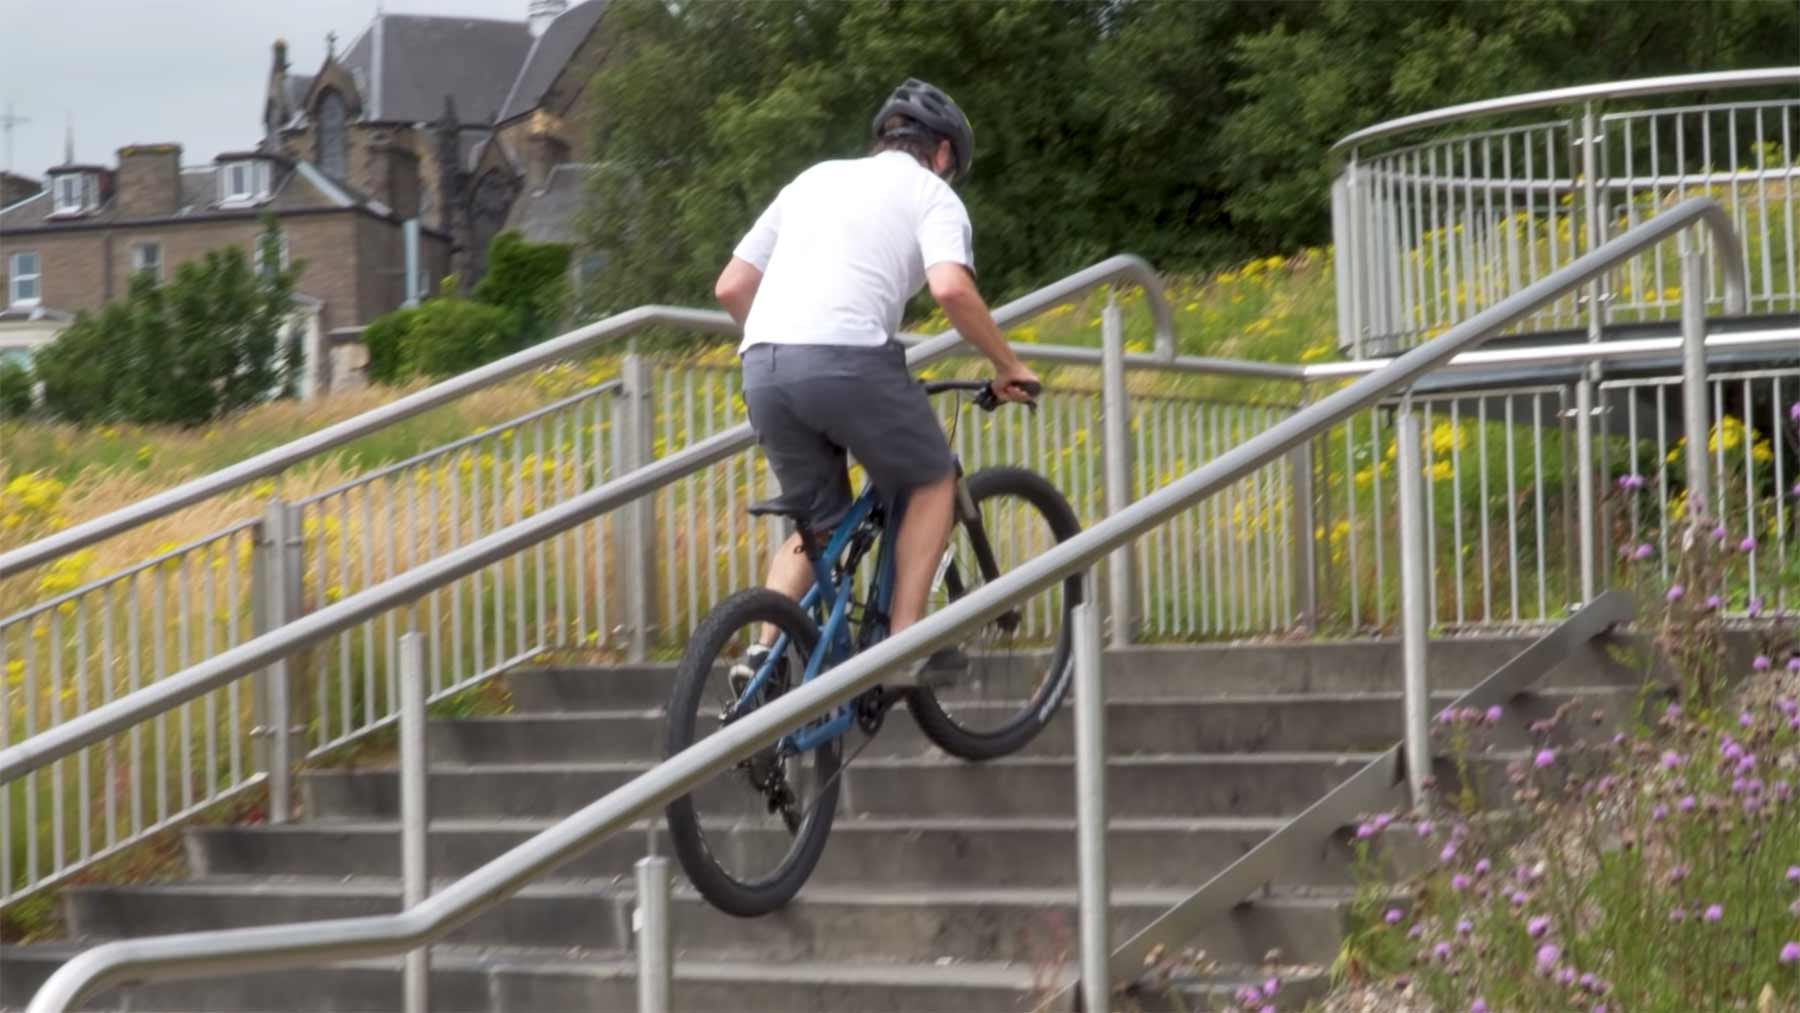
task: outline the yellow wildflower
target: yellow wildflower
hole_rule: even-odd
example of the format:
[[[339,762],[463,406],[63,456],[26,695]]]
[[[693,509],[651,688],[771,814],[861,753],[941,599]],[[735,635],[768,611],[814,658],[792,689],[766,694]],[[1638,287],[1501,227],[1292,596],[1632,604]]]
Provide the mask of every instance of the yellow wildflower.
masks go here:
[[[1445,459],[1435,462],[1430,471],[1430,476],[1435,481],[1449,481],[1453,475],[1453,469],[1451,463]]]

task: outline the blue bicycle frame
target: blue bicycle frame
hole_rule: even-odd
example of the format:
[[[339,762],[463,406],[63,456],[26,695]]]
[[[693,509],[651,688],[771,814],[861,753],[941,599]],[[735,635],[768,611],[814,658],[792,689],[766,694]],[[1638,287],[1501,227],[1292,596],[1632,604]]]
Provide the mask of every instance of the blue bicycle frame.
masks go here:
[[[832,562],[840,557],[854,535],[874,510],[878,499],[872,487],[865,487],[820,553],[811,559],[816,584],[799,601],[803,609],[815,615],[823,611],[822,602],[832,603],[821,627],[819,644],[808,660],[801,683],[813,680],[826,669],[854,655],[849,618],[853,588],[850,579],[839,586],[832,575]],[[897,529],[900,509],[898,503],[884,526],[877,553],[875,581],[868,622],[884,622],[892,599],[894,573],[893,542],[887,533]],[[829,718],[784,736],[777,746],[782,754],[802,753],[817,749],[847,732],[855,719],[849,704],[841,706]],[[791,642],[783,632],[732,708],[733,714],[753,700],[770,677]]]

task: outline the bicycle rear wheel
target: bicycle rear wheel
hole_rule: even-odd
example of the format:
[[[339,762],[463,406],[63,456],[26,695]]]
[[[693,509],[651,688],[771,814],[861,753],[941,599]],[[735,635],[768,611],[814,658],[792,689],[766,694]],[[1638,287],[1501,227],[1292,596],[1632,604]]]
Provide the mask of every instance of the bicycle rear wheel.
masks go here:
[[[990,620],[962,643],[970,667],[948,688],[912,690],[908,707],[925,735],[944,750],[966,760],[979,761],[1005,756],[1026,746],[1055,715],[1066,695],[1072,671],[1070,611],[1079,600],[1080,579],[1073,576]],[[1079,522],[1067,501],[1044,477],[1025,469],[1005,467],[980,470],[965,479],[974,513],[959,505],[944,575],[933,593],[934,608],[948,604],[1079,532]]]
[[[836,810],[841,737],[807,753],[784,752],[774,743],[667,806],[665,816],[675,852],[690,881],[710,903],[729,914],[747,918],[768,913],[786,904],[800,890],[821,857]],[[709,613],[694,632],[678,665],[667,718],[666,755],[670,757],[798,685],[820,637],[814,621],[798,604],[773,590],[753,589],[732,595]],[[779,629],[787,645],[761,687],[746,699],[743,685],[734,685],[730,669],[755,642],[764,623]]]

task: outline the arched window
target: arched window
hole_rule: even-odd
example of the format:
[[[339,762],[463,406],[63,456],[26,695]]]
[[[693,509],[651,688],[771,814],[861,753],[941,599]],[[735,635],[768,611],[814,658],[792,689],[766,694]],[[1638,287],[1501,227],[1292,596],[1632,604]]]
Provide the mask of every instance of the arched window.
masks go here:
[[[340,180],[347,177],[347,143],[346,136],[347,110],[345,102],[336,91],[326,91],[320,99],[317,108],[318,134],[318,164],[327,175]]]

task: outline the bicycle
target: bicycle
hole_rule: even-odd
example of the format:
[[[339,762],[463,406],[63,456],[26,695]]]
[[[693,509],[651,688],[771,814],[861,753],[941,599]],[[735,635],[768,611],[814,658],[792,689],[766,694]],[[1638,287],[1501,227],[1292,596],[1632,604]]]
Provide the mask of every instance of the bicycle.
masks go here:
[[[795,729],[699,789],[669,804],[664,813],[675,852],[693,886],[717,909],[747,918],[785,906],[806,882],[820,859],[836,813],[841,772],[877,735],[888,711],[902,700],[926,738],[955,757],[978,762],[1008,755],[1026,746],[1058,712],[1072,676],[1069,610],[1079,603],[1080,580],[1072,577],[983,625],[963,646],[968,669],[953,687],[875,686],[828,715]],[[776,501],[751,506],[753,516],[784,516],[796,522],[816,583],[799,602],[764,587],[739,591],[717,605],[699,622],[678,664],[668,712],[665,755],[672,756],[698,741],[697,724],[710,717],[720,729],[884,638],[895,573],[890,518],[875,490],[866,486],[822,546],[794,509]],[[1042,475],[1017,467],[985,468],[965,476],[959,456],[952,536],[933,583],[933,600],[941,606],[1001,574],[1001,554],[1027,558],[1078,533],[1080,524],[1066,499]],[[1002,404],[986,381],[950,380],[923,383],[927,393],[973,392],[972,403],[990,413]],[[745,664],[731,669],[768,626],[778,632],[772,648],[752,673]],[[843,741],[854,727],[868,737],[847,762],[843,756]],[[860,570],[872,550],[877,560],[872,575]],[[762,867],[746,874],[727,863]]]

